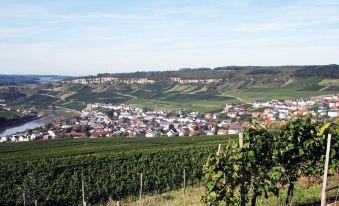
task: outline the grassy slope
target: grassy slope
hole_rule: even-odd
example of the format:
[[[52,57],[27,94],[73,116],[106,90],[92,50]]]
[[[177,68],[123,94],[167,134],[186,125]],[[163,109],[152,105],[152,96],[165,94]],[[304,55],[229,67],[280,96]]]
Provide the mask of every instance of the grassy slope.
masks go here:
[[[200,201],[201,198],[204,194],[204,187],[188,187],[184,196],[183,190],[173,191],[159,195],[146,196],[141,200],[126,199],[121,203],[126,206],[140,206],[138,205],[149,206],[165,205],[172,206],[179,206],[183,205],[190,206],[202,205]],[[292,200],[292,205],[298,206],[296,205],[315,203],[315,206],[320,199],[321,188],[323,185],[315,183],[313,186],[307,186],[303,184],[303,181],[299,181],[297,184],[294,196]],[[284,199],[285,201],[287,190],[282,190],[279,198],[272,196],[267,199],[263,197],[258,198],[257,203],[258,206],[279,206],[284,205]],[[333,184],[339,181],[339,176],[335,177],[329,178],[329,185]],[[328,197],[335,197],[339,191],[334,190],[328,193]],[[111,201],[107,203],[107,206],[115,206],[117,202]]]
[[[238,103],[241,101],[252,101],[256,99],[262,99],[266,100],[275,99],[282,99],[303,97],[337,93],[339,92],[339,79],[334,79],[314,78],[294,79],[285,75],[279,78],[275,76],[261,75],[254,76],[242,75],[234,79],[226,82],[221,85],[215,84],[179,84],[159,82],[154,84],[142,85],[93,85],[89,86],[79,85],[64,85],[56,90],[51,92],[41,91],[37,94],[33,95],[18,103],[42,106],[50,105],[54,103],[56,106],[79,110],[85,108],[87,104],[97,102],[118,104],[123,103],[128,103],[143,107],[151,108],[176,109],[182,108],[195,110],[203,112],[221,109],[225,104]],[[64,94],[73,94],[68,96]]]
[[[329,94],[339,92],[338,80],[332,80],[320,78],[296,79],[285,85],[280,80],[278,84],[275,80],[266,84],[265,81],[269,81],[269,77],[257,77],[260,81],[251,78],[245,87],[232,91],[226,88],[231,88],[237,83],[234,82],[229,86],[225,88],[217,87],[213,84],[209,85],[193,84],[173,84],[159,83],[152,85],[133,85],[126,88],[113,87],[107,87],[104,89],[96,87],[92,88],[77,88],[77,94],[72,96],[64,102],[62,102],[62,106],[74,108],[79,105],[83,108],[87,102],[101,102],[120,103],[125,102],[144,107],[155,108],[174,109],[183,108],[196,110],[204,112],[216,110],[222,108],[224,104],[231,103],[239,103],[240,101],[232,96],[238,97],[246,101],[251,101],[257,99],[279,99],[294,98]]]
[[[236,91],[228,92],[225,93],[239,97],[247,101],[252,101],[256,99],[263,99],[267,100],[274,99],[280,99],[295,98],[302,97],[315,96],[327,94],[331,94],[339,91],[339,90],[334,90],[330,91],[326,90],[321,91],[324,87],[329,86],[322,79],[318,78],[311,78],[307,79],[297,79],[290,84],[283,87],[262,88],[254,86],[248,89]]]
[[[120,104],[125,102],[139,106],[154,109],[155,107],[167,109],[174,109],[183,108],[201,111],[210,111],[222,108],[225,103],[235,103],[239,101],[234,98],[223,96],[222,97],[218,91],[211,89],[207,90],[207,88],[201,90],[203,86],[197,85],[182,85],[157,84],[153,85],[134,85],[127,88],[118,88],[113,86],[103,89],[98,86],[78,88],[65,88],[69,91],[78,92],[67,99],[58,102],[57,106],[65,107],[79,110],[84,108],[87,103],[101,102],[106,103]]]

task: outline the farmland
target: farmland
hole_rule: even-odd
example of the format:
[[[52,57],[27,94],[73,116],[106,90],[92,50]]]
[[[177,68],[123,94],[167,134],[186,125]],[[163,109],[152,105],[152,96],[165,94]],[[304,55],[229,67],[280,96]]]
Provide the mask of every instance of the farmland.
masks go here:
[[[28,87],[22,86],[10,86],[1,88],[0,98],[4,98],[13,104],[40,107],[54,106],[77,110],[82,110],[90,103],[107,103],[118,104],[125,103],[152,109],[159,108],[171,110],[176,109],[190,109],[202,112],[221,110],[225,104],[254,101],[260,99],[265,100],[309,97],[337,93],[339,89],[339,83],[337,75],[338,65],[326,65],[322,66],[288,66],[266,67],[224,67],[212,69],[185,69],[174,71],[152,72],[143,72],[112,74],[100,74],[96,76],[80,77],[88,83],[80,83],[72,80],[61,82],[37,85]],[[122,78],[117,82],[101,82],[101,78]],[[150,79],[149,83],[128,82],[140,78]],[[172,80],[172,76],[180,80]]]
[[[239,87],[240,82],[229,82],[225,84],[210,84],[206,85],[198,84],[186,84],[160,83],[141,85],[89,85],[65,84],[52,91],[41,90],[41,91],[28,97],[16,102],[15,104],[26,104],[38,107],[42,107],[50,105],[78,110],[85,108],[88,103],[95,103],[99,102],[117,104],[126,103],[151,109],[160,108],[171,110],[181,108],[186,109],[190,109],[203,112],[214,111],[222,108],[224,104],[227,104],[252,101],[258,99],[268,100],[275,99],[283,99],[316,96],[335,93],[339,91],[338,83],[337,79],[328,79],[312,77],[307,79],[297,78],[282,82],[278,84],[272,83],[253,82]]]
[[[85,181],[86,201],[91,204],[105,204],[111,200],[118,200],[135,199],[139,194],[141,172],[143,176],[143,196],[157,197],[161,194],[172,196],[169,200],[179,198],[180,202],[184,201],[176,191],[183,187],[183,171],[185,170],[186,185],[191,188],[188,193],[192,198],[190,202],[197,203],[203,194],[199,188],[205,186],[205,195],[214,195],[209,192],[225,186],[218,184],[226,178],[231,187],[235,181],[242,182],[234,172],[242,172],[238,168],[243,168],[254,174],[258,167],[263,166],[269,170],[279,167],[287,168],[290,172],[284,173],[285,169],[281,170],[284,177],[292,177],[295,185],[293,203],[308,203],[316,201],[319,197],[320,186],[317,179],[323,165],[324,139],[320,138],[324,132],[331,132],[333,136],[332,151],[336,151],[338,147],[337,123],[325,124],[311,124],[307,117],[291,121],[280,131],[273,133],[257,125],[253,125],[244,131],[244,140],[246,144],[240,150],[235,136],[208,136],[160,138],[132,138],[120,137],[85,139],[59,139],[48,141],[36,141],[21,143],[0,144],[0,195],[5,198],[0,200],[0,205],[21,205],[23,201],[21,193],[25,193],[26,200],[29,204],[36,200],[41,204],[52,205],[79,205],[81,201],[81,182]],[[286,185],[280,188],[281,195],[277,197],[270,192],[269,199],[259,196],[257,201],[259,205],[281,204],[287,196]],[[336,152],[331,152],[330,173],[337,174],[338,161]],[[286,150],[282,157],[278,156],[272,159],[270,155],[279,148]],[[282,179],[274,177],[267,176],[271,171],[261,173],[260,178],[272,178],[273,182]],[[330,185],[335,185],[338,179],[334,177],[329,180]],[[223,145],[220,152],[216,153],[218,143]],[[227,171],[229,176],[222,176],[219,171]],[[302,180],[301,174],[311,179]],[[335,190],[327,194],[335,196]],[[142,201],[149,205],[147,197]],[[237,195],[235,186],[232,194]],[[294,157],[286,159],[285,154]],[[126,201],[128,206],[135,203]],[[211,187],[214,178],[216,185]],[[176,203],[164,200],[171,205]],[[262,184],[271,184],[269,180]],[[302,136],[294,135],[295,131]],[[277,135],[288,135],[288,138],[281,136]],[[284,161],[292,159],[291,163]],[[299,168],[304,171],[298,173]]]
[[[337,80],[328,81],[320,78],[311,78],[307,79],[297,79],[285,86],[276,87],[262,86],[254,86],[250,88],[237,91],[225,92],[226,94],[230,94],[242,98],[247,101],[252,101],[258,99],[268,100],[273,99],[279,99],[296,98],[312,96],[316,96],[328,94],[339,91],[336,87],[337,86],[333,86],[333,82],[337,82]]]
[[[202,177],[202,166],[210,153],[216,150],[218,143],[230,141],[232,137],[197,137],[175,138],[141,138],[133,139],[112,137],[104,139],[83,139],[79,140],[69,139],[62,139],[45,142],[38,141],[25,143],[0,145],[0,171],[2,175],[0,179],[0,196],[5,198],[0,200],[0,205],[17,205],[22,204],[22,193],[25,192],[29,201],[36,199],[41,203],[57,205],[73,205],[80,204],[81,200],[80,186],[83,179],[86,183],[87,201],[92,203],[107,202],[109,197],[119,199],[129,196],[138,196],[139,174],[144,173],[144,190],[145,194],[161,193],[167,191],[180,188],[182,183],[182,169],[187,168],[187,182],[191,185],[198,184]]]
[[[19,143],[0,144],[0,160],[4,160],[17,159],[19,156],[22,159],[49,158],[49,157],[58,158],[74,156],[78,156],[96,154],[118,153],[125,152],[130,152],[148,150],[153,150],[170,148],[191,146],[204,145],[216,145],[224,141],[228,141],[231,137],[209,136],[200,136],[196,137],[172,138],[165,137],[157,138],[128,138],[120,137],[87,139],[59,139],[47,141],[35,141]]]

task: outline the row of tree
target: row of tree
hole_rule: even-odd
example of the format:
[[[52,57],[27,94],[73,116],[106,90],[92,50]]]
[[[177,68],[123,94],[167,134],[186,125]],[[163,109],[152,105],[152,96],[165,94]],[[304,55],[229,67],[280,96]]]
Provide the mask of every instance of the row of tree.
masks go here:
[[[288,123],[275,131],[272,131],[259,125],[251,125],[244,130],[244,143],[242,147],[236,141],[227,145],[221,150],[219,154],[214,154],[210,156],[204,168],[204,172],[206,180],[206,194],[201,200],[208,205],[218,205],[222,201],[229,205],[245,205],[250,202],[252,206],[256,206],[256,201],[259,196],[263,196],[267,198],[272,195],[277,196],[283,188],[287,188],[287,195],[285,203],[289,204],[293,196],[295,184],[300,177],[320,177],[323,173],[326,149],[326,134],[332,134],[332,145],[330,155],[329,174],[337,174],[339,170],[339,128],[338,123],[320,123],[313,120],[311,116],[301,118],[289,121]]]
[[[247,75],[257,75],[262,74],[275,75],[280,72],[287,71],[295,72],[295,77],[309,77],[311,76],[318,77],[339,78],[339,65],[332,64],[334,65],[325,65],[317,66],[319,65],[301,66],[231,66],[217,67],[213,69],[207,68],[186,68],[180,69],[176,71],[139,71],[131,73],[124,73],[108,74],[110,73],[99,74],[98,77],[112,76],[124,79],[133,78],[146,78],[156,80],[160,80],[164,81],[168,80],[172,77],[178,77],[184,79],[230,79],[235,74],[239,74],[241,72]],[[88,78],[97,77],[95,76],[89,76]]]

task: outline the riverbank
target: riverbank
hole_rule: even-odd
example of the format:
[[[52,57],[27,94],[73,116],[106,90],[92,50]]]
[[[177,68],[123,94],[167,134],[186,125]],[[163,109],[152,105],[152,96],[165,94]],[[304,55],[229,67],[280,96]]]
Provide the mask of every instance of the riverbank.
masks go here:
[[[0,128],[11,126],[24,123],[35,120],[39,119],[43,116],[39,115],[35,115],[33,116],[27,116],[19,118],[9,120],[2,122],[0,122]]]
[[[58,110],[60,111],[40,111],[43,112],[43,115],[39,115],[26,121],[24,121],[16,122],[10,125],[1,125],[0,128],[0,137],[3,136],[8,136],[22,132],[23,132],[30,129],[34,129],[38,127],[42,127],[49,123],[56,121],[64,120],[65,119],[72,118],[75,114],[71,112],[62,111]]]

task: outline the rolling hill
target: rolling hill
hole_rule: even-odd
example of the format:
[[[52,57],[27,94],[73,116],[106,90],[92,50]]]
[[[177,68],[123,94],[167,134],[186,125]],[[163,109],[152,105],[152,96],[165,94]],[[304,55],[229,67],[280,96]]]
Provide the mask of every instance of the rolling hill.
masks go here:
[[[0,93],[0,97],[13,103],[21,105],[26,104],[40,107],[51,106],[61,107],[78,110],[85,108],[87,104],[96,102],[117,104],[124,103],[138,105],[142,107],[173,109],[183,108],[201,111],[213,111],[221,109],[225,103],[235,103],[252,101],[258,99],[282,99],[315,96],[337,93],[339,92],[339,65],[326,65],[324,66],[308,66],[244,67],[220,67],[212,69],[207,68],[189,69],[181,69],[177,71],[149,72],[143,72],[112,74],[100,74],[93,76],[71,78],[51,84],[39,84],[29,89],[18,86],[3,86]],[[111,77],[115,82],[102,81]],[[83,79],[83,83],[75,83],[74,80]],[[136,83],[141,80],[149,80],[152,82]]]

